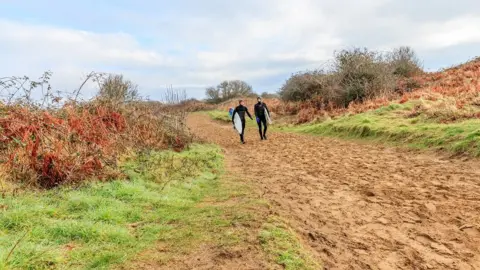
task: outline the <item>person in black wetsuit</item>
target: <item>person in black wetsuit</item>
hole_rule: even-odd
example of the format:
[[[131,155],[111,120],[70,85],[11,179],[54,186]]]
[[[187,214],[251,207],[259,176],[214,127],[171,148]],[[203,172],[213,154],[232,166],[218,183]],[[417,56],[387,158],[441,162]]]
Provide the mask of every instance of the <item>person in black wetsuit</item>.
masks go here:
[[[256,118],[259,130],[259,133],[261,140],[266,140],[267,122],[265,111],[266,110],[268,114],[270,113],[266,104],[262,101],[261,97],[257,97],[257,103],[254,107],[254,111]],[[262,131],[262,123],[263,125],[263,134]]]
[[[250,119],[253,120],[253,119],[248,110],[248,109],[244,104],[243,100],[240,100],[238,105],[233,112],[232,117],[232,123],[234,123],[234,118],[237,113],[240,117],[242,124],[242,131],[240,135],[240,139],[242,144],[245,144],[244,138],[245,124],[245,114],[247,114]]]

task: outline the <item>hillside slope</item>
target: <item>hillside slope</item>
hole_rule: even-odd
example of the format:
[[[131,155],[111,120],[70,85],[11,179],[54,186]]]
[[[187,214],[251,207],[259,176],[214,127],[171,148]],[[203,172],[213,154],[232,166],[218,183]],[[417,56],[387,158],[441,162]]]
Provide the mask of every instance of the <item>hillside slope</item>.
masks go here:
[[[384,99],[368,101],[362,104],[354,104],[346,111],[340,114],[338,112],[331,117],[325,117],[313,123],[284,127],[283,130],[319,135],[351,138],[372,139],[420,148],[430,148],[444,150],[457,154],[462,153],[480,157],[480,61],[476,60],[466,64],[440,72],[427,74],[415,80],[423,86],[413,91],[405,93],[400,99],[389,101]]]

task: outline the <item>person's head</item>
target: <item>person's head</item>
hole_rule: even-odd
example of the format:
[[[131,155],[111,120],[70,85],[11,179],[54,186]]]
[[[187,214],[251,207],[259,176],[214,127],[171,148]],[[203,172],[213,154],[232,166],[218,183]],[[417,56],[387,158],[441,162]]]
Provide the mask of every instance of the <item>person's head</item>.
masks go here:
[[[257,101],[258,103],[262,102],[262,98],[261,97],[257,97]]]
[[[243,106],[244,105],[244,101],[243,100],[239,100],[239,104]]]

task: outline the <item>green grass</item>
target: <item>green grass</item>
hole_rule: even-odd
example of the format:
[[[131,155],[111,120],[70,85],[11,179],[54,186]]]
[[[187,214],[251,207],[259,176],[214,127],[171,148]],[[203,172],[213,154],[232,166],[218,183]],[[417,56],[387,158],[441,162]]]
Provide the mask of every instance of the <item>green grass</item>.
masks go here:
[[[217,193],[218,184],[218,172],[222,167],[222,157],[218,148],[198,145],[187,151],[179,154],[168,152],[152,154],[151,160],[165,160],[167,156],[176,161],[195,160],[188,175],[193,177],[186,179],[179,178],[166,187],[162,182],[144,179],[154,179],[147,170],[141,168],[142,164],[133,159],[126,162],[126,169],[131,177],[131,181],[116,181],[105,183],[92,183],[80,188],[61,188],[49,191],[28,192],[18,196],[7,196],[0,199],[0,269],[105,269],[112,265],[125,262],[140,251],[149,247],[159,240],[171,244],[175,249],[188,248],[189,244],[204,240],[209,235],[203,233],[204,228],[211,226],[218,228],[224,223],[222,213],[219,209],[208,207],[197,207],[204,197]]]
[[[282,223],[268,216],[269,203],[254,196],[253,187],[242,181],[223,173],[223,157],[219,148],[215,146],[195,145],[190,150],[179,153],[168,152],[152,153],[147,156],[133,156],[121,161],[130,179],[104,183],[96,182],[86,184],[81,187],[65,187],[47,191],[27,191],[22,195],[0,197],[0,269],[110,269],[119,266],[135,270],[137,262],[152,262],[156,265],[165,265],[173,258],[181,258],[207,245],[221,249],[252,243],[251,237],[259,237],[265,252],[266,261],[283,265],[290,269],[316,269],[310,255],[301,245],[296,235]],[[157,246],[162,247],[163,251],[158,252]],[[258,228],[262,228],[259,236]]]
[[[434,119],[428,119],[421,114],[415,117],[410,118],[406,116],[412,108],[412,104],[392,104],[376,110],[354,115],[349,115],[319,123],[302,125],[298,126],[281,128],[281,130],[289,132],[295,132],[352,139],[365,139],[374,140],[417,148],[424,149],[426,148],[444,150],[454,153],[465,153],[475,156],[480,156],[480,120],[475,119],[467,120],[445,124],[439,122]]]
[[[267,223],[265,223],[260,233],[260,242],[265,252],[271,256],[271,258],[288,270],[293,270],[300,269],[309,270],[322,269],[321,265],[316,261],[309,251],[306,250],[299,241],[294,232],[279,219],[271,217]]]
[[[212,119],[217,121],[226,122],[230,122],[231,124],[231,118],[228,112],[229,111],[212,110],[214,111],[207,111],[206,114],[208,114],[211,118]]]

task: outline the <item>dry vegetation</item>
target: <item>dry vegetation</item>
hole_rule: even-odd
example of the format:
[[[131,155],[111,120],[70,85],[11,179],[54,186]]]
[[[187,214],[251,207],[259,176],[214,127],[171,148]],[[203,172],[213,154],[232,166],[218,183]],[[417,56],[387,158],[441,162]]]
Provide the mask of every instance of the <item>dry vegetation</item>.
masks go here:
[[[423,72],[419,61],[412,50],[407,47],[402,47],[387,54],[383,54],[362,49],[344,50],[336,55],[328,71],[322,70],[307,71],[294,74],[288,79],[279,91],[280,99],[274,98],[264,99],[275,116],[293,116],[295,124],[300,124],[348,114],[357,114],[381,108],[392,103],[415,103],[410,115],[422,114],[429,118],[436,119],[443,123],[480,117],[480,57],[459,66],[436,72],[430,73]],[[218,104],[217,109],[225,111],[236,106],[238,98]],[[247,106],[251,107],[257,101],[252,98],[245,98]]]
[[[388,105],[393,102],[401,104],[408,103],[413,103],[413,108],[409,115],[414,116],[422,114],[427,118],[438,120],[442,123],[446,123],[460,120],[471,119],[480,117],[480,58],[477,58],[464,64],[451,68],[431,73],[423,73],[406,79],[398,80],[398,89],[402,89],[394,95],[367,100],[363,102],[356,102],[351,104],[345,109],[335,111],[336,115],[347,113],[356,114],[376,109]]]
[[[63,183],[77,183],[90,178],[101,179],[117,178],[122,176],[116,165],[119,156],[129,151],[155,150],[172,148],[177,151],[183,149],[191,140],[185,125],[186,113],[183,108],[175,105],[184,99],[184,94],[169,90],[165,97],[166,103],[148,102],[139,97],[136,85],[120,76],[91,73],[85,81],[90,80],[98,83],[99,91],[93,99],[88,101],[77,101],[81,87],[71,94],[53,93],[48,82],[51,74],[47,73],[38,81],[32,81],[28,78],[10,77],[1,79],[0,88],[3,101],[0,105],[0,143],[1,169],[10,182],[38,187],[50,188]],[[41,93],[41,98],[34,98]]]
[[[399,102],[404,103],[414,100],[420,99],[430,101],[430,104],[423,102],[414,109],[419,112],[423,112],[430,117],[434,118],[438,118],[443,122],[448,122],[463,119],[480,118],[480,57],[469,62],[446,70],[428,74],[417,79],[422,85],[421,89],[408,93],[404,93]]]
[[[283,101],[287,102],[285,113],[298,115],[296,123],[304,123],[314,120],[317,116],[327,113],[331,115],[341,114],[349,109],[358,110],[358,104],[367,104],[374,100],[376,104],[384,104],[391,99],[406,91],[410,91],[418,85],[412,78],[422,73],[421,65],[413,50],[408,47],[401,47],[390,52],[384,53],[357,48],[349,50],[343,50],[335,54],[334,60],[326,64],[327,68],[293,74],[280,89],[279,94]]]
[[[480,59],[478,58],[459,66],[432,73],[425,73],[405,78],[399,78],[396,89],[392,94],[350,103],[347,107],[322,107],[322,97],[313,98],[309,100],[296,103],[299,109],[293,120],[297,123],[307,123],[293,127],[281,127],[286,130],[333,137],[370,139],[417,148],[445,151],[455,155],[480,156],[480,146],[478,142],[480,110],[480,85],[479,81],[480,73]]]

